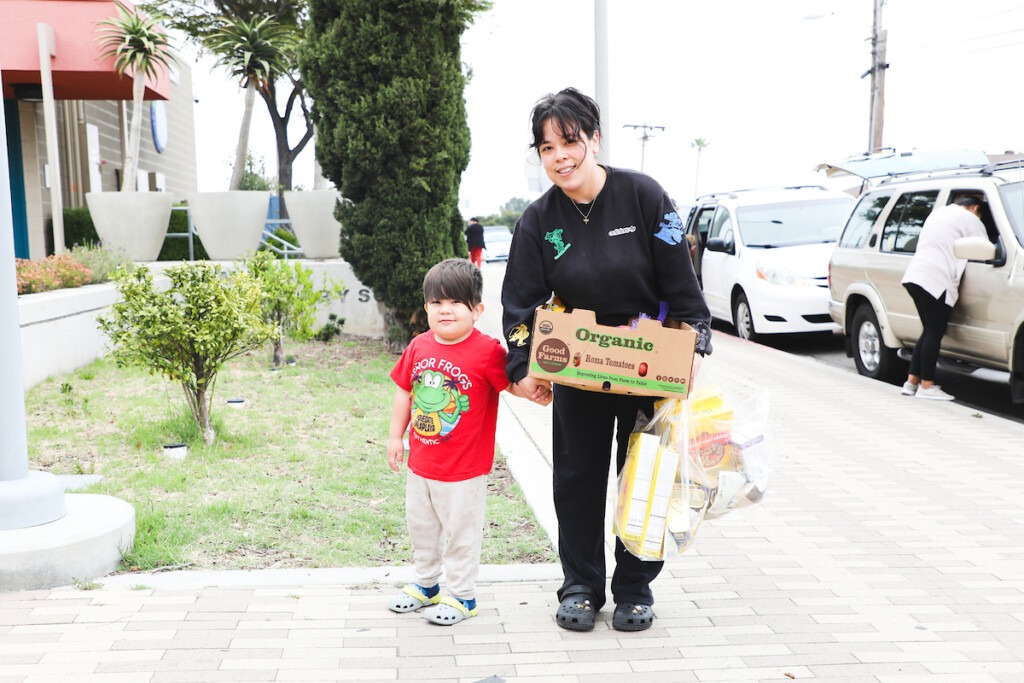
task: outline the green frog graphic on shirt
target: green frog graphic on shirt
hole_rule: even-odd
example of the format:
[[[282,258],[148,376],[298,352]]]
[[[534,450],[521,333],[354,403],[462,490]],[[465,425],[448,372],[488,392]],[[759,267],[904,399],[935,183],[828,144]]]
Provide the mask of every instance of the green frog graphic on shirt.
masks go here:
[[[470,401],[468,396],[461,393],[455,380],[448,378],[444,373],[432,370],[428,370],[413,378],[412,397],[412,414],[411,429],[424,438],[435,438],[445,436],[455,428],[463,413],[468,412],[470,408]]]

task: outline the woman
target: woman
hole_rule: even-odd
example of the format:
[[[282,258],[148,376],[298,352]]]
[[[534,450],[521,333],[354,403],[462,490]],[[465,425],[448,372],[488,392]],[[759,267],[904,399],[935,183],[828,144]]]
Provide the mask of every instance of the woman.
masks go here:
[[[946,206],[934,210],[924,222],[914,254],[901,281],[915,304],[922,326],[922,333],[913,349],[908,376],[901,390],[903,395],[924,399],[949,401],[955,399],[934,382],[942,339],[945,335],[953,308],[959,297],[959,284],[967,265],[967,260],[957,258],[954,252],[954,243],[958,238],[970,236],[987,236],[986,229],[981,219],[982,203],[977,197],[964,194]]]
[[[504,334],[509,341],[508,378],[531,395],[546,382],[526,376],[534,310],[555,295],[568,307],[594,310],[599,324],[623,325],[641,313],[657,318],[662,301],[667,303],[669,317],[692,325],[698,332],[697,352],[703,355],[710,352],[710,316],[695,277],[681,220],[664,190],[652,179],[640,173],[598,165],[596,158],[600,143],[600,111],[595,101],[571,87],[540,99],[531,112],[533,143],[553,187],[525,210],[514,233],[502,293]],[[564,575],[555,622],[567,630],[593,630],[596,612],[605,604],[604,516],[610,457],[614,440],[617,471],[624,465],[629,436],[640,410],[651,415],[653,398],[590,392],[562,385],[554,389],[553,442],[553,491],[559,527],[559,553]],[[612,625],[616,630],[639,631],[652,626],[654,598],[650,586],[664,564],[635,558],[617,538],[611,592],[616,605]]]

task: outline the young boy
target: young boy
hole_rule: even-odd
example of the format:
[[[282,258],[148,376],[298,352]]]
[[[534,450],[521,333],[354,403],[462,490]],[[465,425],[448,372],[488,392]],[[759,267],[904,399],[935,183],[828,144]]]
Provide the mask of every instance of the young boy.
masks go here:
[[[391,372],[396,388],[387,449],[389,466],[398,472],[404,457],[403,435],[409,427],[409,453],[406,489],[406,513],[418,583],[406,585],[388,604],[393,612],[412,612],[428,606],[423,616],[435,624],[451,625],[476,615],[475,584],[478,575],[488,476],[493,463],[499,392],[504,390],[545,405],[551,402],[550,386],[542,386],[531,396],[509,382],[505,374],[506,352],[501,343],[474,328],[484,309],[482,298],[483,280],[481,270],[465,259],[448,259],[433,266],[424,277],[424,304],[430,330],[413,339]],[[448,579],[449,596],[441,597],[439,584],[442,568]]]

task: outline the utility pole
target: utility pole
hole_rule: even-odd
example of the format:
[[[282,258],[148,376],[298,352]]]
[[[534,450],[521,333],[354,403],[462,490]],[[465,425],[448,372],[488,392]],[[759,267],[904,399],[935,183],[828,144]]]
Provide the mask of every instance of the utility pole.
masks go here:
[[[642,143],[641,154],[641,160],[640,171],[642,172],[644,167],[645,147],[648,140],[652,137],[649,133],[649,131],[658,130],[662,131],[665,130],[665,126],[656,126],[645,124],[625,124],[622,128],[640,129],[643,131],[640,139]]]
[[[610,97],[608,73],[608,0],[594,0],[595,55],[595,99],[601,109],[601,117],[605,124],[609,123],[611,119]],[[611,160],[611,137],[603,129],[597,156],[598,163],[609,165]]]
[[[884,96],[885,72],[889,65],[886,61],[887,31],[882,28],[882,10],[885,0],[874,0],[873,25],[871,40],[872,67],[860,77],[871,76],[871,92],[868,154],[882,149],[882,144],[884,121]]]

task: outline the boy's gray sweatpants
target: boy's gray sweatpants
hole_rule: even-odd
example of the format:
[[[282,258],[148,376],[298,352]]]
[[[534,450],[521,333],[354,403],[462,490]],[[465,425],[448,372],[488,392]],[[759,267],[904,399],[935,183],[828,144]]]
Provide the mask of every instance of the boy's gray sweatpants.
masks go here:
[[[456,482],[445,482],[426,479],[407,469],[406,502],[407,523],[413,548],[413,559],[418,583],[427,588],[439,583],[443,571],[447,578],[448,592],[451,596],[465,600],[474,599],[479,569],[487,490],[487,475]]]

